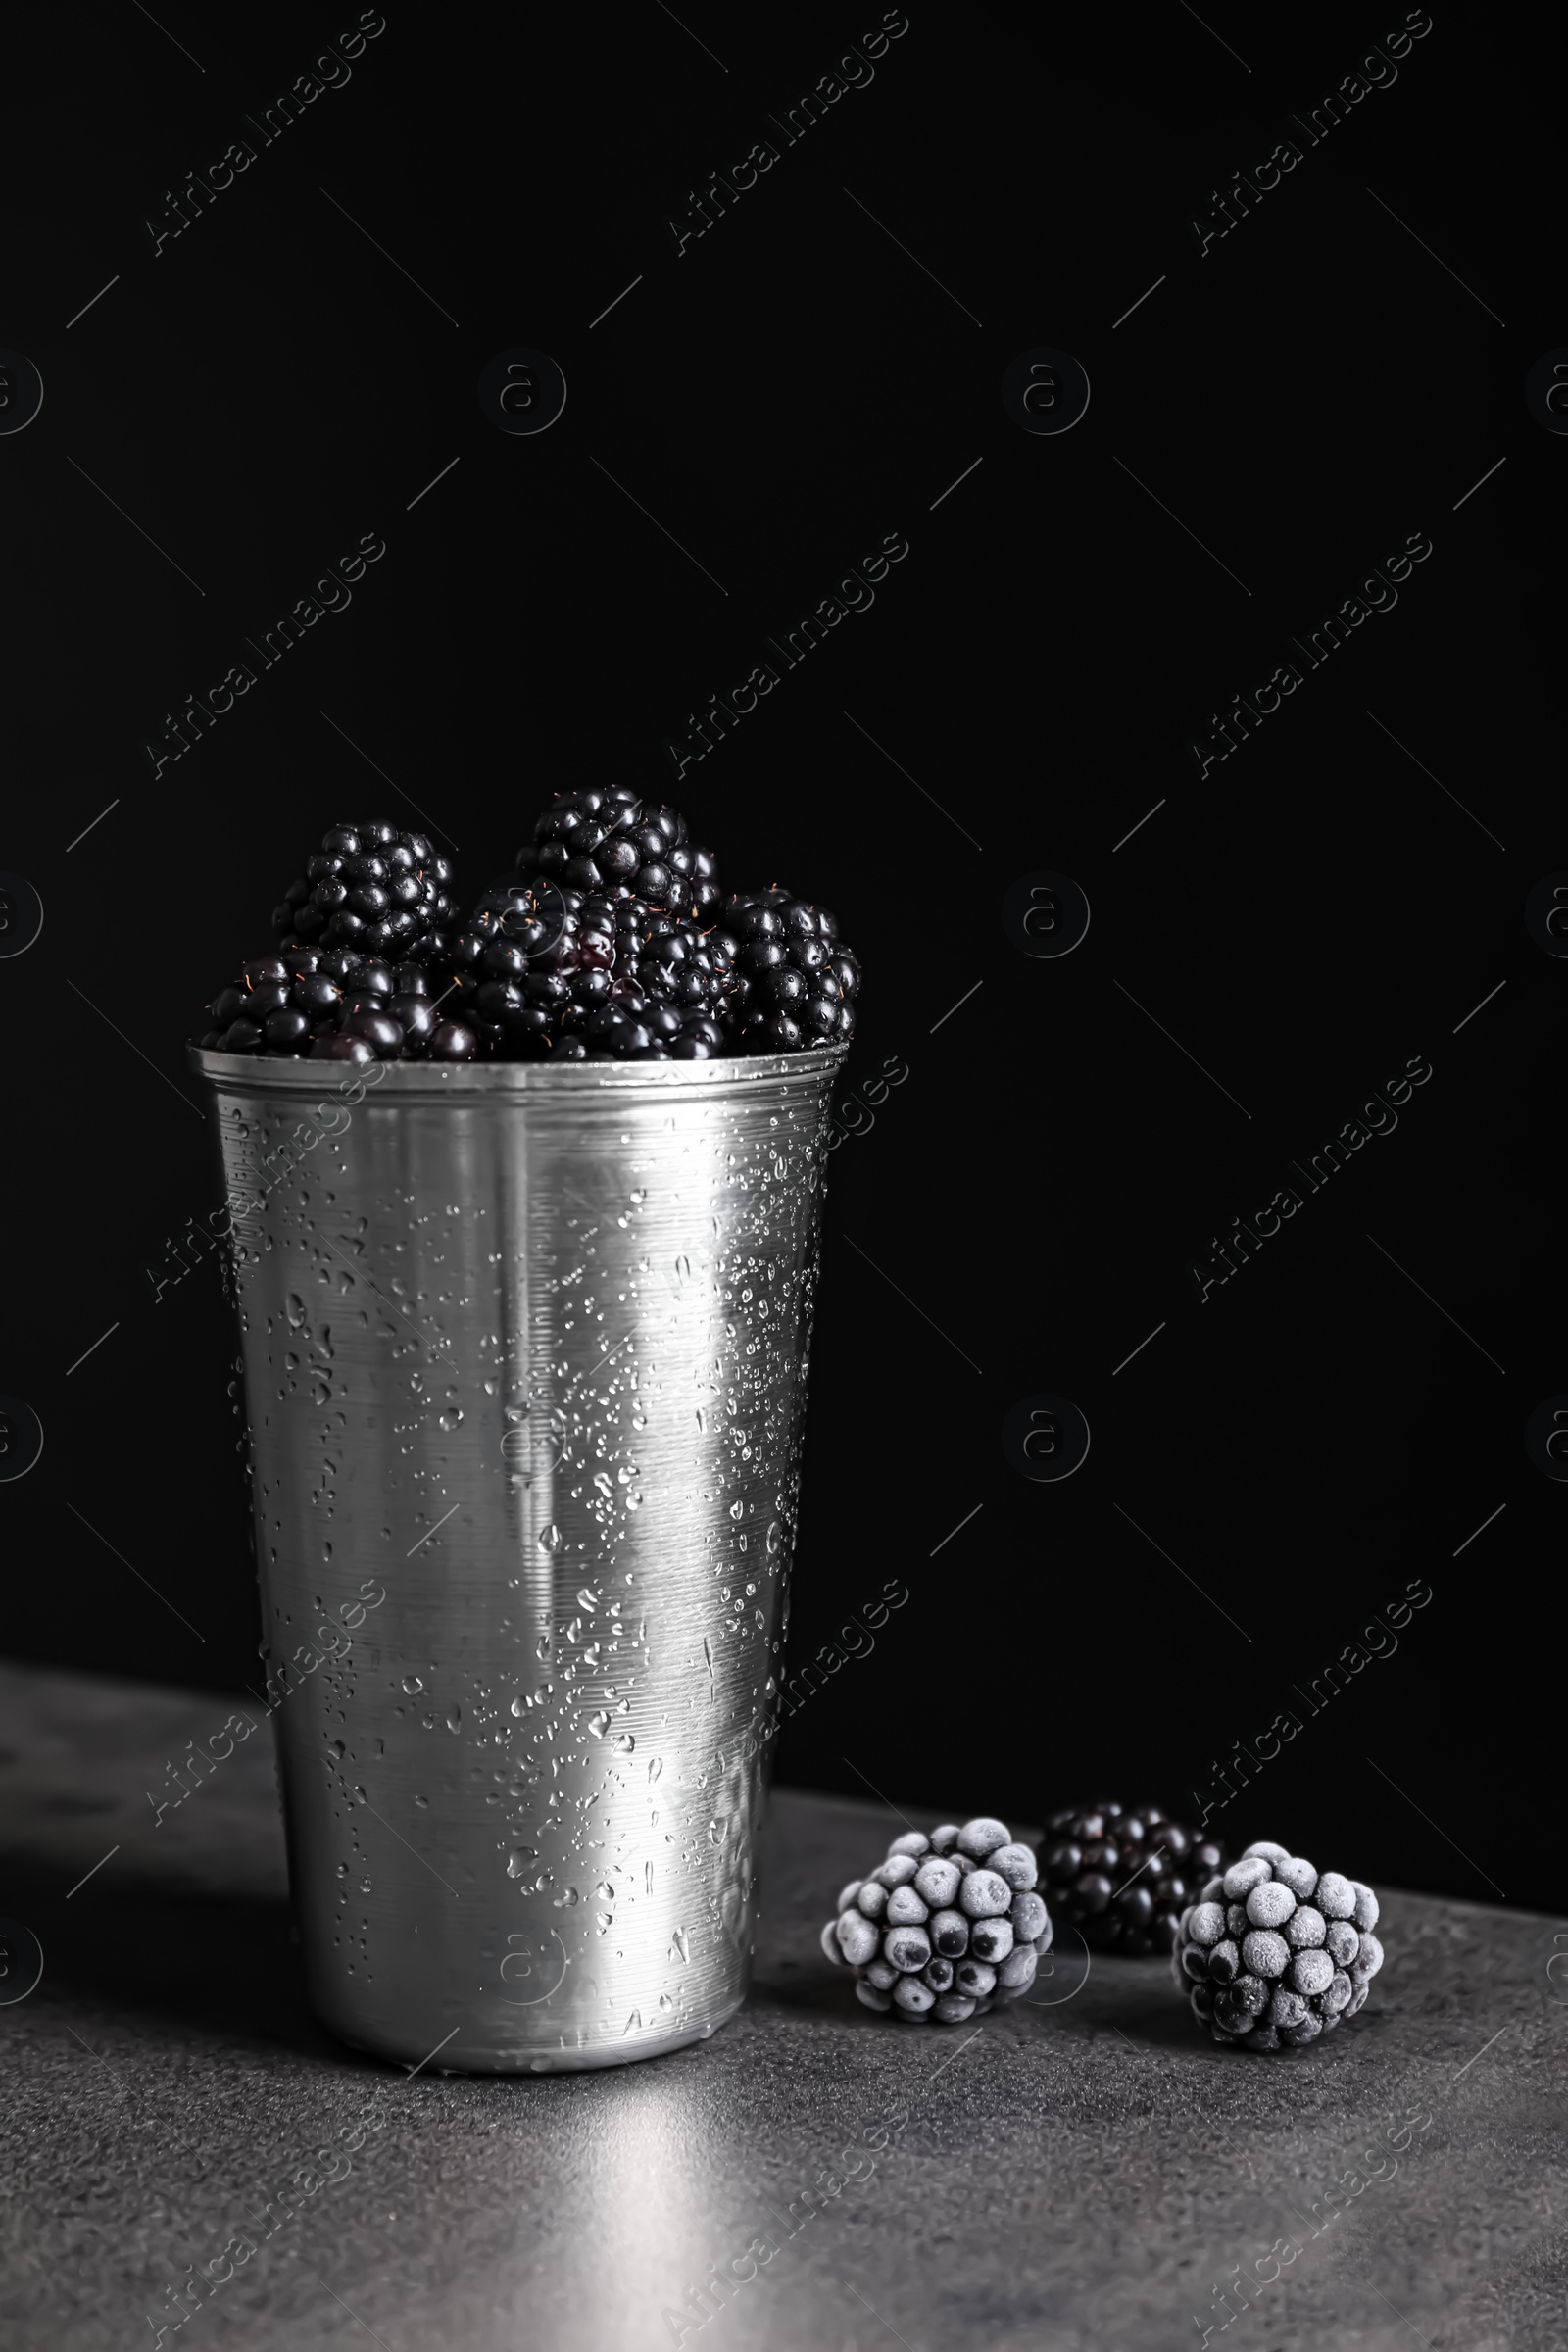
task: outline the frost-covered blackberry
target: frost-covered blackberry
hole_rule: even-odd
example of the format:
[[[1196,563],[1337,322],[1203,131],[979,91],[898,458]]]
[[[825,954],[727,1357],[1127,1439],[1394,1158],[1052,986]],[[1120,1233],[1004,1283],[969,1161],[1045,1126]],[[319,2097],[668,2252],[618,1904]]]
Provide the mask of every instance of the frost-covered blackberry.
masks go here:
[[[1036,1889],[1039,1872],[1033,1849],[1012,1840],[1004,1823],[979,1816],[963,1825],[944,1825],[927,1836],[914,1831],[892,1840],[886,1859],[864,1880],[854,1880],[840,1891],[836,1917],[823,1927],[820,1944],[830,1961],[856,1970],[858,1996],[866,2007],[909,2020],[956,2024],[985,2013],[1000,1999],[1017,1998],[1032,1984],[1039,1957],[1051,1948],[1053,1930],[1045,1902]]]
[[[1255,2051],[1304,2046],[1364,2007],[1371,1980],[1383,1965],[1384,1949],[1376,1934],[1379,1900],[1368,1886],[1331,1871],[1319,1874],[1312,1864],[1268,1841],[1258,1841],[1222,1874],[1212,1877],[1180,1918],[1171,1963],[1177,1984],[1216,2041]]]

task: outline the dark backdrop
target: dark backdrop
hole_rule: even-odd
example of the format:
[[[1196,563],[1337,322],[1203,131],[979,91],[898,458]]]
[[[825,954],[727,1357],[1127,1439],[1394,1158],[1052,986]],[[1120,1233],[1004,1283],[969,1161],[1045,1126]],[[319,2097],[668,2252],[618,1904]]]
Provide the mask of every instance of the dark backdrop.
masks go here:
[[[258,1627],[224,1307],[211,1262],[175,1282],[169,1245],[218,1199],[183,1043],[326,822],[368,809],[431,820],[469,893],[505,864],[553,789],[616,780],[679,802],[735,883],[782,878],[835,906],[868,972],[830,1193],[791,1646],[797,1671],[893,1579],[909,1596],[784,1727],[784,1778],[1027,1818],[1096,1791],[1191,1805],[1243,1740],[1258,1777],[1217,1818],[1375,1880],[1561,1907],[1568,1876],[1529,1817],[1553,1667],[1562,1494],[1526,1456],[1525,1418],[1564,1381],[1547,1170],[1568,971],[1526,934],[1525,894],[1565,858],[1544,768],[1555,586],[1511,518],[1559,519],[1565,444],[1527,413],[1525,371],[1565,334],[1530,228],[1549,214],[1557,53],[1478,11],[1446,13],[1317,145],[1287,125],[1404,19],[1396,6],[1311,20],[1222,8],[993,17],[918,7],[860,86],[791,145],[770,123],[881,12],[453,12],[389,0],[384,31],[270,145],[246,127],[356,11],[212,12],[55,12],[9,81],[1,145],[14,222],[0,341],[42,370],[42,412],[0,449],[7,521],[7,867],[42,895],[42,936],[0,972],[9,1062],[1,1387],[41,1416],[44,1456],[1,1496],[8,1648],[37,1660],[217,1686],[250,1678]],[[479,411],[480,368],[518,345],[551,353],[570,389],[548,435],[505,436]],[[1003,408],[1004,368],[1044,347],[1081,362],[1093,398],[1069,434],[1025,433]],[[890,533],[909,543],[875,598],[789,672],[766,648]],[[244,649],[366,533],[387,546],[340,611],[265,672]],[[1027,956],[1003,925],[1008,888],[1048,870],[1088,894],[1090,930],[1067,957]],[[1078,1406],[1093,1443],[1070,1479],[1026,1479],[1003,1449],[1006,1416],[1045,1395]],[[1289,1171],[1414,1056],[1432,1075],[1317,1195]],[[1289,647],[1416,533],[1433,552],[1318,669]],[[765,659],[780,684],[677,783],[666,742]],[[1287,660],[1302,684],[1205,774],[1188,744]],[[1303,1206],[1201,1299],[1190,1268],[1288,1183]],[[1413,1583],[1431,1596],[1314,1716],[1301,1691]],[[242,660],[259,672],[247,697],[155,775],[168,719]],[[666,221],[763,138],[779,160],[679,253]],[[1291,134],[1302,160],[1221,238],[1213,196]],[[257,159],[175,237],[170,199],[243,137]],[[1304,1728],[1267,1763],[1253,1742],[1283,1708]],[[908,1073],[876,1103],[863,1087],[892,1055]]]

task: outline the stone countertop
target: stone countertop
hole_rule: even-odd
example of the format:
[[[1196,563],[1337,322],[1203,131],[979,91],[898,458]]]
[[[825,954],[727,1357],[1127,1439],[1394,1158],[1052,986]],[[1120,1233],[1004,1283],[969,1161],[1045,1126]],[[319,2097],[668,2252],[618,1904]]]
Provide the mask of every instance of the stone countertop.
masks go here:
[[[1226,2333],[1257,2352],[1350,2346],[1369,2352],[1549,2352],[1568,2345],[1568,1988],[1546,1975],[1568,1926],[1527,1913],[1388,1892],[1380,1930],[1389,1957],[1364,2012],[1327,2042],[1252,2059],[1202,2039],[1161,1964],[1084,1959],[1068,1934],[1028,2000],[951,2032],[870,2015],[816,1946],[839,1885],[875,1861],[906,1822],[890,1808],[780,1789],[771,1804],[754,1990],[745,2011],[707,2044],[624,2069],[519,2081],[406,2074],[345,2050],[313,2023],[301,1993],[270,1752],[257,1740],[155,1828],[166,1764],[251,1700],[0,1666],[0,1913],[32,1929],[45,1954],[37,1989],[1,2007],[0,2340],[24,2352],[175,2343],[396,2352],[655,2352],[673,2343],[758,2352],[1173,2352]],[[255,2247],[176,2332],[168,2288],[241,2237]]]

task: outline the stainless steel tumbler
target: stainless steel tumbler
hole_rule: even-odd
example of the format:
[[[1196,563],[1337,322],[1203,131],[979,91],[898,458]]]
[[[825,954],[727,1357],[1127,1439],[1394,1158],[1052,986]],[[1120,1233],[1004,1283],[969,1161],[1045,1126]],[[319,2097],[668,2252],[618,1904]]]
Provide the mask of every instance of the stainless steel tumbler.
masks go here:
[[[787,1615],[831,1087],[845,1048],[696,1063],[351,1064],[195,1053],[213,1094],[228,1198],[271,1709],[278,1739],[294,1892],[312,2001],[344,2040],[413,2065],[503,2072],[591,2068],[669,2051],[712,2032],[745,1998],[755,1919],[758,1837]]]

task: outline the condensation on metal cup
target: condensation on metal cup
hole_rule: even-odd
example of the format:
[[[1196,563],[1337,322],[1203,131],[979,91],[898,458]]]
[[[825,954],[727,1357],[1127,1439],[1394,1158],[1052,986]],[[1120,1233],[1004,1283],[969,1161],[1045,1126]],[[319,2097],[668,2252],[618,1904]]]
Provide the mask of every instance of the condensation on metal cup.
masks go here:
[[[758,1834],[779,1691],[832,1084],[846,1048],[714,1062],[366,1066],[194,1053],[212,1092],[228,1195],[265,1628],[297,1913],[314,2007],[342,2039],[412,2065],[502,2072],[588,2068],[656,2055],[710,2034],[745,1998],[756,1912]]]

